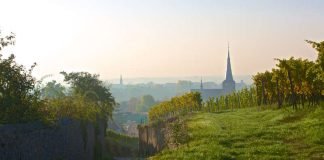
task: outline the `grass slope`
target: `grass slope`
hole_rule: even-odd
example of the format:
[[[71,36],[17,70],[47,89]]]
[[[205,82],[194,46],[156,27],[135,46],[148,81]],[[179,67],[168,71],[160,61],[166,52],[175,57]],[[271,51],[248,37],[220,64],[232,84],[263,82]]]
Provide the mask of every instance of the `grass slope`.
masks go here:
[[[127,157],[129,158],[134,157],[138,157],[138,138],[133,137],[129,137],[129,136],[117,133],[113,131],[109,130],[107,133],[106,138],[106,144],[107,152],[109,156],[105,159],[114,159],[114,157]]]
[[[254,108],[248,109],[241,109],[233,112],[215,113],[198,113],[185,117],[185,122],[188,129],[189,139],[187,142],[172,150],[165,149],[160,153],[150,159],[324,159],[324,108],[318,108],[312,111],[306,110],[301,110],[294,112],[287,109],[258,111]]]

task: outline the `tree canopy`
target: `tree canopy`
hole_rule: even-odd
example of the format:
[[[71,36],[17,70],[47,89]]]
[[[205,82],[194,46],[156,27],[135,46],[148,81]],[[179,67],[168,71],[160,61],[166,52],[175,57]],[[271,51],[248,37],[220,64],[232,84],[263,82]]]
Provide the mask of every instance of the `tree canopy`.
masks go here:
[[[3,58],[2,54],[0,54],[0,123],[12,123],[28,121],[30,120],[40,118],[36,111],[38,106],[41,105],[38,92],[35,89],[36,80],[31,75],[32,71],[36,65],[36,63],[26,70],[24,66],[16,63],[15,57],[12,53],[8,58]],[[9,45],[14,45],[14,34],[8,36],[2,37],[2,36],[0,31],[0,50]]]
[[[147,112],[149,109],[151,107],[156,103],[153,96],[151,95],[145,95],[143,96],[142,96],[139,102],[140,103],[136,105],[136,111],[139,112]]]
[[[99,75],[95,74],[91,74],[86,72],[75,72],[67,73],[63,71],[63,72],[60,73],[64,76],[64,81],[71,85],[72,93],[72,95],[75,95],[80,96],[85,99],[89,101],[96,102],[96,103],[100,109],[104,117],[109,116],[106,118],[110,117],[111,119],[114,106],[116,105],[115,100],[108,88],[105,87],[102,81],[98,79]]]
[[[261,72],[253,76],[254,84],[257,89],[258,100],[259,104],[269,104],[278,103],[279,108],[282,104],[291,105],[295,108],[299,105],[304,106],[308,101],[308,105],[315,106],[313,105],[318,105],[323,98],[324,94],[324,51],[324,42],[319,43],[311,41],[306,41],[311,44],[312,44],[313,48],[318,52],[318,56],[315,62],[300,58],[296,59],[297,58],[292,57],[288,59],[276,59],[277,63],[276,68],[273,68],[272,71]]]
[[[59,83],[57,83],[54,79],[53,81],[46,83],[46,85],[42,88],[41,89],[41,97],[45,99],[48,98],[46,99],[60,98],[65,96],[66,88]]]

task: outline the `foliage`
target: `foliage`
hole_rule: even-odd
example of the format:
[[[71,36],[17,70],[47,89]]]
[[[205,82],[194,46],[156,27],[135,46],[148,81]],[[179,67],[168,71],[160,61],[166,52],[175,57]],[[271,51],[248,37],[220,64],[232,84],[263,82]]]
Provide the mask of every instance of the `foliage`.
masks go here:
[[[50,123],[55,122],[59,119],[67,117],[84,121],[88,121],[95,122],[99,119],[103,119],[106,121],[112,116],[112,112],[114,108],[115,103],[114,99],[111,94],[107,88],[103,87],[102,82],[98,79],[99,75],[93,75],[89,73],[83,72],[71,73],[61,72],[64,76],[66,82],[71,85],[70,93],[65,94],[66,90],[63,86],[55,81],[49,82],[41,90],[42,95],[46,104],[39,109],[42,115],[46,115],[44,118],[45,122],[49,122]]]
[[[172,98],[170,101],[165,101],[158,104],[153,107],[149,110],[149,119],[151,122],[170,118],[179,115],[190,113],[193,111],[217,112],[236,109],[249,107],[257,105],[257,95],[255,87],[251,87],[249,88],[245,88],[239,91],[237,91],[231,94],[221,96],[216,98],[217,97],[210,98],[203,103],[199,92],[188,93],[182,96]]]
[[[134,137],[130,137],[119,133],[117,133],[111,130],[107,130],[107,135],[105,139],[106,146],[108,154],[112,157],[110,158],[113,159],[113,157],[125,157],[125,156],[134,158],[138,156],[138,150],[139,144],[138,146],[139,141],[138,138]]]
[[[41,88],[40,92],[41,90],[41,98],[46,99],[61,98],[65,96],[65,90],[66,90],[64,86],[63,86],[59,83],[58,83],[54,80],[50,82],[49,82],[42,88]]]
[[[213,113],[194,113],[185,117],[185,123],[188,127],[188,134],[190,137],[186,142],[175,149],[166,149],[149,159],[240,159],[323,159],[324,153],[324,132],[323,128],[324,122],[323,116],[324,112],[323,108],[319,107],[315,109],[302,109],[297,111],[287,108],[276,110],[266,110],[260,111],[256,108],[252,108],[240,109],[233,112]]]
[[[183,118],[179,117],[178,117],[170,121],[172,122],[167,124],[169,125],[166,125],[165,133],[166,144],[168,148],[172,149],[184,144],[188,141],[189,137],[188,132],[188,128]]]
[[[153,96],[149,95],[145,95],[143,96],[142,96],[139,102],[136,106],[136,112],[147,112],[149,109],[151,107],[156,103]]]
[[[135,113],[136,111],[136,105],[137,107],[140,103],[140,99],[135,97],[134,97],[130,98],[130,99],[126,101],[118,102],[117,107],[116,105],[115,111],[120,112],[130,112]]]
[[[0,123],[16,123],[40,120],[47,122],[54,122],[58,119],[68,117],[70,118],[94,121],[98,118],[103,118],[107,120],[112,116],[113,107],[115,106],[115,101],[108,88],[103,87],[103,82],[98,79],[100,75],[94,75],[84,72],[70,73],[62,72],[65,78],[64,80],[70,84],[73,92],[67,96],[65,94],[65,87],[55,81],[49,82],[41,89],[36,85],[37,83],[34,77],[32,77],[32,71],[37,64],[32,65],[30,69],[26,70],[25,67],[16,63],[14,55],[11,55],[7,58],[3,58],[0,53]],[[15,44],[15,35],[13,34],[8,36],[2,37],[0,31],[0,51],[6,46]]]
[[[288,59],[275,59],[278,61],[277,68],[272,69],[272,71],[268,71],[261,73],[256,74],[253,78],[257,91],[258,104],[272,104],[277,103],[280,108],[283,105],[292,105],[296,109],[298,105],[306,106],[307,101],[309,106],[318,105],[323,98],[324,94],[324,70],[323,65],[324,49],[324,42],[318,43],[310,41],[306,41],[312,44],[314,48],[318,51],[318,57],[315,63],[306,59],[296,59],[292,57]]]
[[[243,88],[242,90],[234,92],[230,94],[221,96],[216,98],[214,97],[210,98],[203,103],[202,111],[211,112],[219,112],[227,110],[232,110],[240,108],[244,108],[254,106],[258,105],[257,104],[257,100],[256,91],[255,87],[251,87],[249,88]]]
[[[32,71],[36,64],[32,65],[30,69],[26,70],[23,66],[16,63],[14,55],[11,55],[7,58],[3,58],[0,53],[0,123],[11,123],[24,122],[32,120],[39,119],[40,115],[37,113],[37,109],[42,103],[39,99],[39,93],[34,89],[36,81],[31,75]],[[0,50],[7,45],[14,44],[14,35],[7,36],[4,38],[0,36]]]
[[[41,89],[42,97],[44,99],[45,105],[44,105],[38,109],[44,116],[43,118],[45,121],[50,123],[55,122],[59,119],[67,117],[84,121],[88,121],[95,122],[99,119],[109,120],[107,118],[111,117],[113,108],[115,104],[114,99],[111,94],[107,88],[103,87],[102,82],[98,79],[99,75],[93,75],[89,73],[83,72],[71,73],[61,72],[64,76],[66,82],[71,85],[70,93],[66,93],[65,87],[55,81],[49,82]]]
[[[81,97],[86,101],[91,102],[89,103],[94,103],[96,107],[100,110],[99,115],[102,119],[103,118],[107,119],[112,117],[112,112],[116,104],[114,98],[110,92],[108,88],[104,87],[103,82],[97,78],[99,78],[99,75],[94,74],[93,76],[92,74],[85,72],[73,72],[71,73],[61,72],[62,75],[64,75],[64,81],[71,85],[72,93],[72,95],[79,97]]]
[[[1,29],[0,31],[0,51],[5,47],[9,45],[14,45],[15,43],[15,34],[13,33],[9,33],[11,34],[4,37],[1,35]]]
[[[199,111],[201,109],[202,105],[202,101],[200,93],[196,92],[192,92],[194,93],[187,93],[182,96],[174,97],[169,101],[166,101],[158,104],[153,107],[149,110],[149,119],[150,121],[154,121],[166,119],[177,115],[184,114],[195,111]]]
[[[320,66],[323,71],[324,71],[324,41],[323,41],[319,43],[312,41],[306,40],[307,43],[312,44],[312,47],[318,51],[318,57],[316,61]]]
[[[83,72],[73,73],[69,73],[61,72],[65,77],[65,81],[72,85],[70,90],[68,90],[72,93],[66,93],[65,87],[55,81],[49,82],[41,89],[42,97],[44,99],[45,105],[44,105],[38,109],[44,116],[43,118],[46,122],[51,123],[55,122],[59,119],[69,117],[67,118],[77,119],[82,121],[86,121],[95,122],[99,119],[104,119],[106,122],[111,115],[115,103],[114,99],[108,89],[102,86],[102,81],[98,80],[99,75],[93,75],[89,73]]]
[[[67,96],[58,98],[48,99],[44,105],[43,106],[39,108],[40,114],[41,113],[46,116],[44,118],[45,122],[51,123],[55,123],[59,119],[68,117],[69,118],[81,120],[85,120],[95,122],[97,119],[97,114],[101,112],[100,111],[97,106],[96,102],[89,101],[80,96],[74,95],[76,96]]]

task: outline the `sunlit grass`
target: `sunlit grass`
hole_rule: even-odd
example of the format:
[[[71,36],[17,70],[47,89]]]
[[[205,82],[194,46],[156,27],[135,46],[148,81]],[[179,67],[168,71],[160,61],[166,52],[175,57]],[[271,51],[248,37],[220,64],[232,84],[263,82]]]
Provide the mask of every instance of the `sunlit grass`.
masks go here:
[[[217,113],[198,113],[185,117],[188,128],[188,132],[190,139],[184,144],[173,150],[165,150],[151,158],[154,159],[324,159],[324,109],[322,108],[294,111],[289,109],[273,110],[272,109],[259,111],[253,107],[248,109],[241,109],[233,112]]]

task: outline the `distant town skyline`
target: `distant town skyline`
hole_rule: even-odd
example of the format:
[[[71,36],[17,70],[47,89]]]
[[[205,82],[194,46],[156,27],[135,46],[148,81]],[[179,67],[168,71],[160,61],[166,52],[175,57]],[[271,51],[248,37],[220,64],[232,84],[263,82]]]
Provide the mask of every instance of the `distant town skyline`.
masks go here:
[[[175,83],[182,80],[187,81],[191,81],[196,83],[200,83],[201,79],[203,80],[203,83],[213,82],[219,85],[221,85],[222,81],[224,80],[224,76],[203,76],[205,77],[199,76],[184,76],[164,77],[124,77],[123,75],[123,84],[125,85],[129,85],[150,83],[152,82],[156,84]],[[239,75],[235,77],[236,83],[241,83],[242,79],[243,81],[243,82],[249,85],[252,84],[252,76],[250,75]],[[109,79],[105,79],[106,82],[110,84],[118,84],[120,83],[120,79],[118,78],[113,78]]]
[[[230,48],[234,80],[241,81],[234,76],[243,75],[252,75],[260,71],[268,70],[275,66],[274,58],[302,57],[314,60],[317,55],[310,45],[305,43],[306,39],[320,41],[324,40],[324,0],[271,0],[267,1],[249,0],[244,1],[238,0],[125,0],[98,0],[94,2],[86,0],[73,0],[69,1],[59,0],[54,1],[46,0],[3,0],[0,6],[0,29],[3,33],[14,32],[17,37],[16,46],[8,48],[0,53],[6,56],[10,53],[16,54],[18,63],[29,66],[35,61],[38,65],[33,73],[38,78],[48,74],[57,74],[61,71],[85,71],[100,74],[102,79],[118,79],[122,73],[126,84],[128,78],[143,77],[188,77],[192,76],[203,77],[225,77],[227,50],[227,43],[230,42]]]

